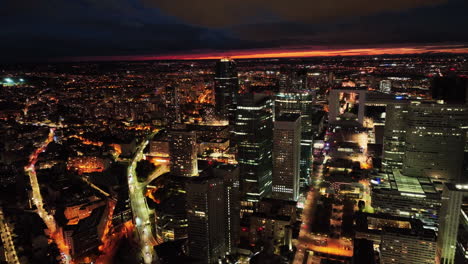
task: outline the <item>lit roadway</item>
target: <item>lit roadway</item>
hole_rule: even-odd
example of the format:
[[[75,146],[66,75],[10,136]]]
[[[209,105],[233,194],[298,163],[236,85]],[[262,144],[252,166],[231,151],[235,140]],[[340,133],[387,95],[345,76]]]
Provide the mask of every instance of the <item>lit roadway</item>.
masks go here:
[[[309,190],[302,215],[302,222],[298,240],[296,247],[297,251],[293,263],[298,264],[304,263],[305,254],[307,250],[328,254],[349,257],[353,257],[352,241],[345,238],[335,239],[320,235],[311,234],[311,226],[313,222],[318,199],[320,195],[318,187],[323,180],[323,168],[330,156],[325,155],[323,162],[314,169],[314,186]],[[363,164],[367,164],[366,158],[367,135],[360,133],[352,138],[364,149],[364,153],[359,161]],[[363,199],[366,203],[366,209],[373,210],[368,208],[370,201],[369,183],[364,180],[360,182],[364,187]]]
[[[55,129],[51,128],[48,135],[47,139],[41,144],[41,146],[32,153],[29,158],[29,164],[24,168],[29,177],[32,190],[32,202],[37,208],[36,212],[43,220],[46,225],[48,230],[50,234],[51,239],[56,243],[61,253],[63,263],[71,263],[71,258],[69,255],[69,250],[67,246],[64,241],[62,232],[60,231],[56,222],[53,216],[48,213],[44,208],[43,199],[40,191],[40,187],[38,181],[35,169],[35,165],[37,161],[39,154],[45,151],[49,143],[53,141],[54,133]]]
[[[315,165],[314,163],[313,176],[313,184],[307,195],[302,214],[301,222],[302,222],[296,247],[297,249],[293,263],[296,264],[300,264],[304,263],[305,254],[307,250],[329,254],[348,256],[352,256],[352,252],[345,248],[349,247],[349,242],[338,239],[331,239],[323,236],[319,236],[311,234],[311,227],[314,222],[314,217],[317,206],[317,202],[320,196],[319,188],[321,183],[323,182],[323,174],[324,166],[330,158],[326,154],[321,164]]]
[[[311,226],[313,222],[313,216],[315,213],[317,202],[319,195],[319,190],[315,187],[318,187],[322,180],[322,171],[323,165],[319,165],[318,171],[315,173],[316,177],[314,180],[314,185],[310,189],[307,195],[302,214],[301,221],[302,223],[300,229],[298,241],[296,247],[297,249],[293,263],[302,264],[304,260],[305,253],[308,247],[309,241],[309,234],[311,231]]]
[[[314,181],[315,185],[309,190],[302,215],[302,222],[298,240],[296,247],[297,251],[293,263],[296,264],[300,264],[304,263],[305,254],[307,250],[309,250],[326,254],[336,255],[348,257],[352,257],[353,253],[352,248],[352,241],[345,239],[334,239],[324,236],[311,234],[311,227],[314,221],[313,217],[314,217],[318,199],[320,195],[319,191],[319,187],[323,180],[323,168],[329,157],[325,156],[323,163],[318,165],[314,170],[315,179]]]
[[[157,132],[154,132],[137,147],[135,154],[127,170],[127,176],[129,188],[129,195],[134,218],[135,226],[137,231],[143,259],[144,263],[158,263],[159,261],[157,254],[154,250],[153,246],[157,244],[156,240],[152,232],[150,217],[150,210],[148,207],[144,193],[145,183],[139,183],[136,172],[137,163],[144,158],[143,152],[149,141]],[[167,167],[165,168],[157,168],[156,173],[152,173],[151,178],[155,178],[167,171]]]
[[[20,264],[15,247],[14,246],[13,238],[11,232],[10,227],[8,223],[4,217],[2,208],[0,206],[0,231],[1,241],[2,241],[5,253],[6,262],[9,264]]]

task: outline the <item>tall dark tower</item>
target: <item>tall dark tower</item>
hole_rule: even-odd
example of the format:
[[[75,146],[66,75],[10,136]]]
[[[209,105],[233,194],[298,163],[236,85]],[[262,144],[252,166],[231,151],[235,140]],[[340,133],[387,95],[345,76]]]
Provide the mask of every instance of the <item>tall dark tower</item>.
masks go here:
[[[433,99],[438,100],[442,100],[446,103],[453,104],[468,104],[468,78],[464,77],[459,77],[452,74],[452,75],[441,77],[436,77],[432,79],[431,86],[431,92]]]
[[[235,253],[237,246],[239,242],[240,224],[240,204],[239,181],[239,168],[237,165],[227,164],[220,164],[213,168],[213,175],[218,178],[223,179],[224,185],[224,197],[225,205],[224,203],[225,226],[225,240],[226,252],[231,254]]]
[[[236,106],[237,102],[237,98],[239,87],[236,65],[234,61],[228,58],[224,58],[219,61],[216,64],[214,83],[215,93],[215,108],[219,116],[231,121],[232,122],[235,117]]]
[[[188,238],[188,242],[189,255],[199,260],[199,263],[208,263],[206,264],[218,263],[218,260],[223,258],[226,252],[225,243],[225,230],[226,226],[225,221],[225,212],[223,209],[225,205],[224,196],[224,186],[223,179],[214,177],[210,175],[204,175],[202,176],[193,178],[186,184],[187,198]]]
[[[163,95],[163,102],[166,109],[164,119],[167,124],[171,124],[175,122],[180,123],[181,121],[181,114],[179,102],[180,99],[179,90],[177,87],[168,86],[164,88]]]

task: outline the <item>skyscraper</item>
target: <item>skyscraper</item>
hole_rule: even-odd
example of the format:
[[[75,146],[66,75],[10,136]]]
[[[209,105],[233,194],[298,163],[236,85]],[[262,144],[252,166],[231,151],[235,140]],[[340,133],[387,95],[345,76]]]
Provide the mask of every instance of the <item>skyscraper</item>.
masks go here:
[[[272,184],[273,198],[280,199],[297,201],[299,193],[300,150],[301,140],[301,118],[300,114],[283,114],[275,120],[274,124],[273,143],[273,175]]]
[[[302,185],[309,183],[312,155],[312,149],[313,125],[312,123],[314,110],[313,107],[313,103],[315,95],[309,91],[300,91],[302,92],[278,93],[275,97],[274,106],[275,118],[276,118],[283,114],[292,113],[301,114],[301,147],[300,170],[300,181]]]
[[[246,94],[241,97],[237,106],[236,119],[234,129],[234,139],[237,144],[238,153],[237,158],[240,168],[240,177],[242,200],[242,207],[251,208],[262,198],[269,196],[271,192],[272,170],[272,132],[273,128],[272,101],[267,95],[261,94]]]
[[[232,60],[228,58],[224,58],[219,61],[217,61],[216,65],[214,82],[215,102],[215,108],[219,116],[228,120],[233,121],[235,117],[236,106],[239,88],[238,78],[237,74],[236,63]]]
[[[171,173],[178,176],[182,176],[189,177],[198,175],[197,154],[197,140],[195,131],[191,131],[184,129],[176,129],[169,132],[169,144],[170,158],[171,166],[170,164]]]
[[[165,121],[167,124],[171,124],[175,122],[181,122],[181,114],[179,101],[180,99],[179,91],[178,87],[166,86],[163,91],[162,95],[163,102],[166,110],[164,113],[164,117]]]
[[[237,165],[225,164],[221,164],[213,167],[213,173],[215,177],[223,179],[224,187],[224,210],[225,210],[224,214],[226,218],[225,221],[225,238],[226,252],[231,253],[235,252],[238,242],[239,244],[240,220],[240,204],[239,181],[239,168]]]
[[[409,109],[407,121],[407,127],[405,151],[402,174],[414,177],[429,177],[434,180],[443,181],[460,181],[463,169],[463,154],[466,141],[466,132],[461,128],[468,123],[468,108],[463,106],[435,104],[412,104]]]
[[[459,227],[462,207],[464,197],[468,197],[468,185],[445,183],[442,195],[442,205],[440,215],[440,220],[437,244],[437,255],[441,264],[456,264],[455,260],[456,250],[458,246],[457,243],[457,236],[459,231]]]
[[[223,179],[207,175],[192,178],[186,185],[187,196],[187,204],[189,255],[200,260],[203,263],[217,263],[219,258],[223,258],[226,252],[225,243],[225,217],[223,209],[225,205],[224,196],[224,188]]]
[[[409,104],[388,104],[386,108],[386,115],[384,131],[383,158],[382,164],[384,171],[391,172],[395,169],[401,169],[403,165],[403,157],[405,152],[406,130],[407,129],[406,122],[408,112]]]

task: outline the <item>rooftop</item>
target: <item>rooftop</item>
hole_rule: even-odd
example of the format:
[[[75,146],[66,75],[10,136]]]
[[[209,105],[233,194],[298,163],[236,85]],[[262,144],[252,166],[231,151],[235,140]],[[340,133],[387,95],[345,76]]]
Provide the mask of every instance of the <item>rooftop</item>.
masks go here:
[[[400,170],[396,169],[391,173],[382,173],[375,177],[374,176],[373,185],[374,190],[390,190],[397,191],[404,195],[419,197],[423,198],[427,195],[433,195],[438,193],[431,181],[429,179],[421,177],[413,177],[407,176],[402,174]]]

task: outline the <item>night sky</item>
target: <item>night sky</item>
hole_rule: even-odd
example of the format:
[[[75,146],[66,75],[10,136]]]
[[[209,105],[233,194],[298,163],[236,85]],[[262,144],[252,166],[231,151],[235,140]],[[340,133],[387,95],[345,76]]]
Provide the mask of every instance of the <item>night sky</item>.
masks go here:
[[[224,55],[243,57],[275,57],[278,52],[283,53],[284,57],[293,56],[340,55],[423,52],[468,52],[468,0],[247,0],[10,0],[0,0],[0,61],[83,60],[100,59],[191,58],[209,58]]]

